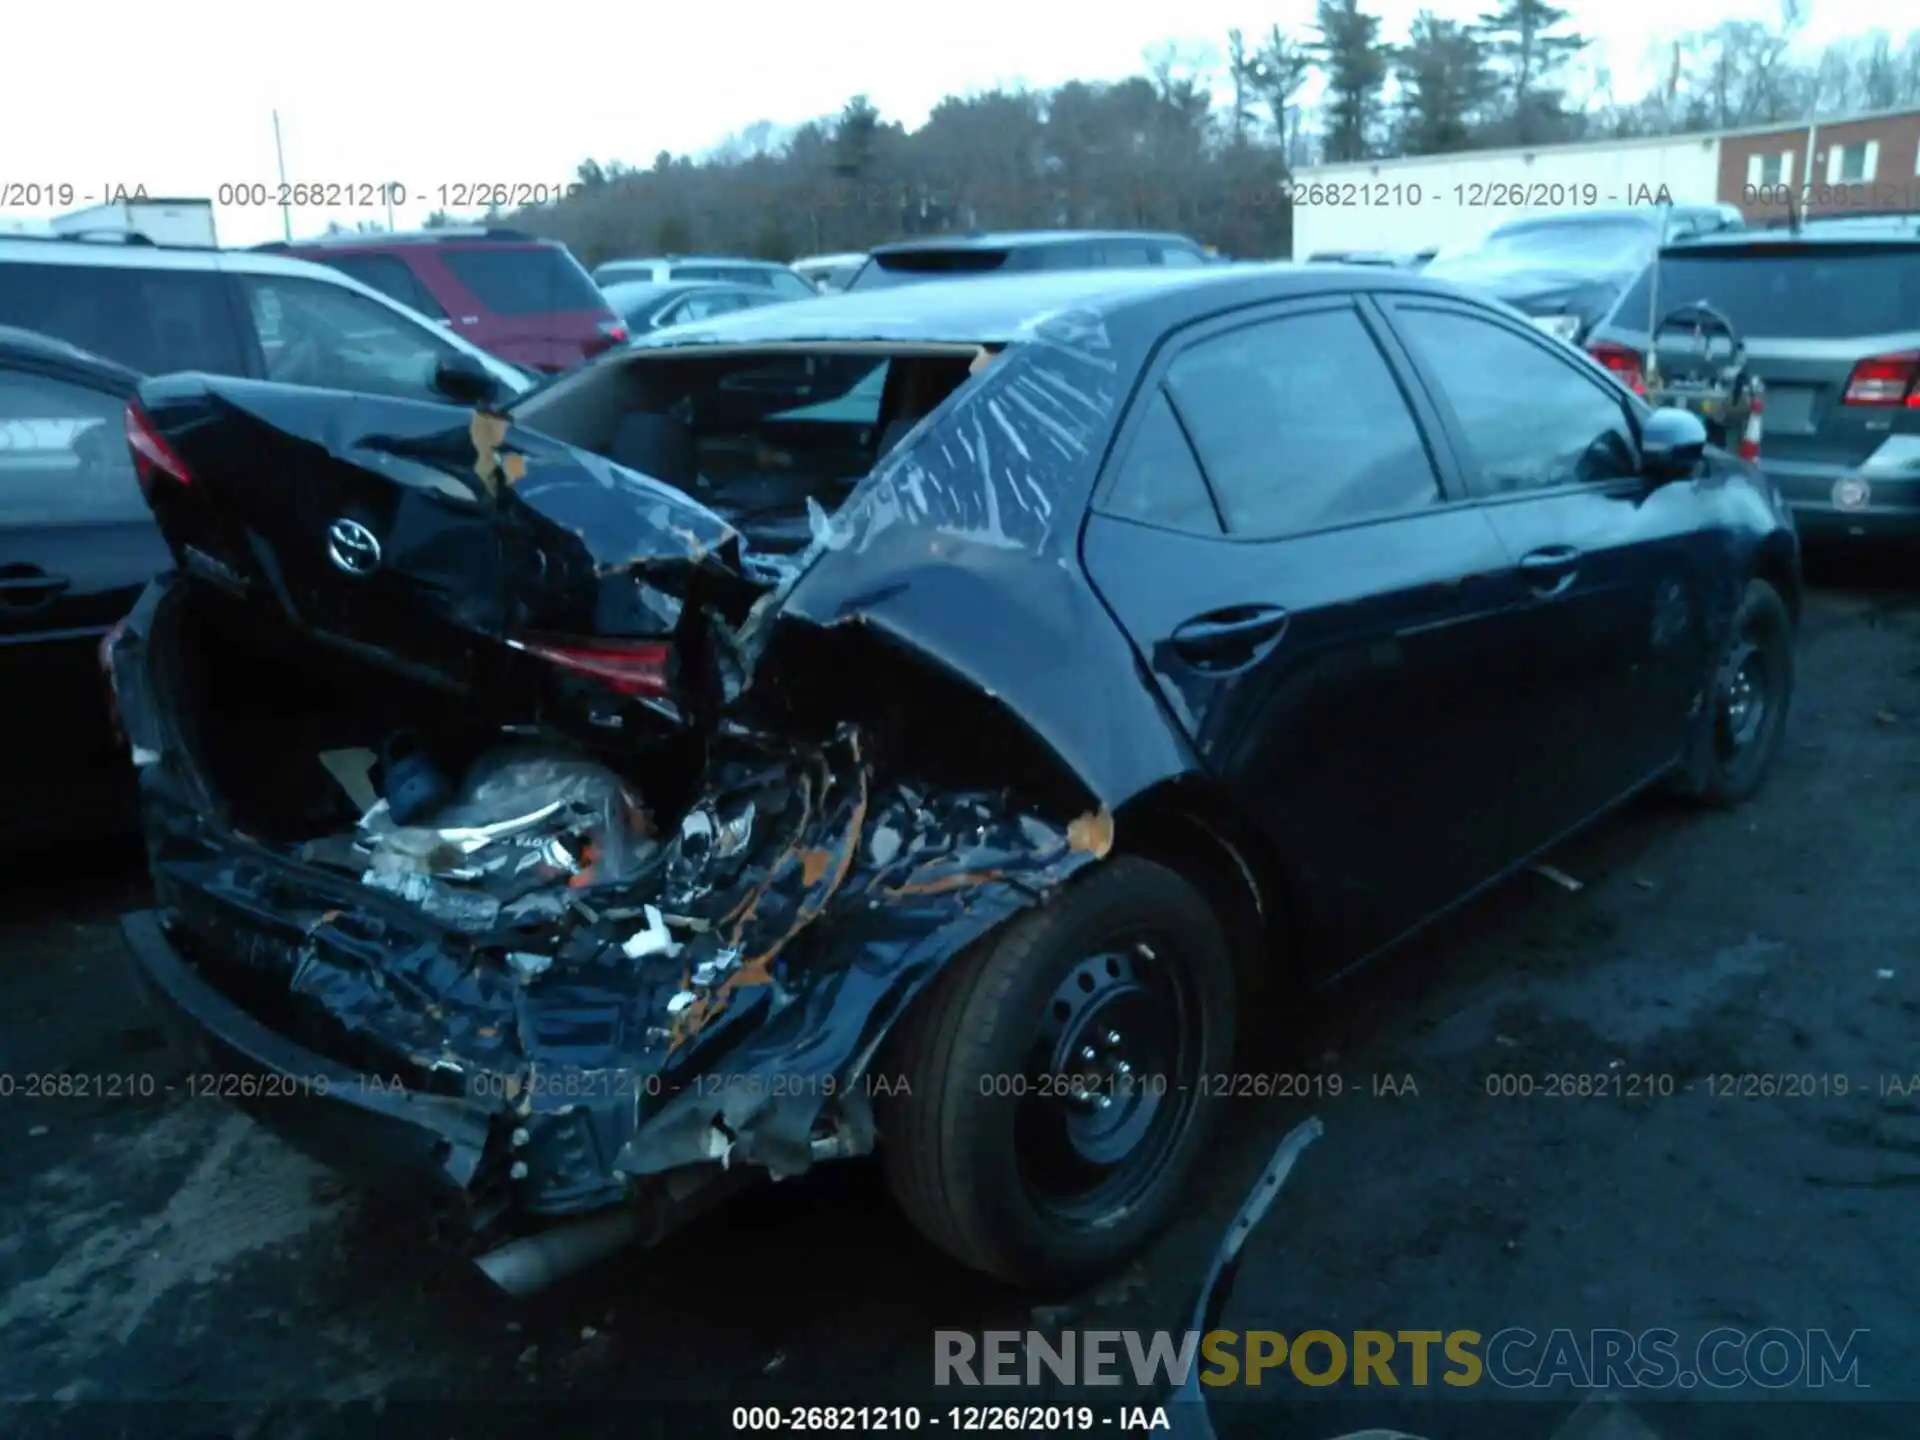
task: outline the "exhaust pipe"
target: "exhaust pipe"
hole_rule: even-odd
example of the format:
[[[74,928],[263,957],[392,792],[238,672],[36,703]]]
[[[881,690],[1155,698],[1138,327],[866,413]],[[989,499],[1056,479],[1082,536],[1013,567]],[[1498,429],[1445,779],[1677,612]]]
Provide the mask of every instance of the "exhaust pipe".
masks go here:
[[[635,1242],[643,1232],[643,1215],[634,1206],[623,1207],[514,1240],[479,1257],[475,1264],[497,1287],[517,1299],[524,1299],[574,1275]]]

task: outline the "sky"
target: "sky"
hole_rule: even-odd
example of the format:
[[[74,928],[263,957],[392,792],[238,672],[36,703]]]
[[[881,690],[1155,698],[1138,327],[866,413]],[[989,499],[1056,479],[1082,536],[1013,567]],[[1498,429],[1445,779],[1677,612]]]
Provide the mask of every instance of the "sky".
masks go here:
[[[850,95],[865,92],[886,117],[916,126],[943,95],[1020,82],[1039,87],[1139,73],[1146,51],[1168,40],[1220,50],[1231,26],[1261,36],[1272,23],[1299,37],[1311,20],[1313,0],[1183,0],[1176,7],[1125,0],[1096,9],[1084,0],[972,0],[966,5],[905,6],[894,0],[747,7],[724,16],[702,5],[556,0],[538,6],[477,0],[461,5],[335,0],[319,8],[181,0],[151,5],[65,0],[16,6],[6,21],[6,83],[0,86],[0,217],[47,216],[141,186],[151,195],[238,199],[215,208],[220,243],[234,246],[282,238],[273,114],[279,114],[287,181],[319,186],[324,205],[297,208],[290,218],[295,238],[323,232],[330,220],[388,222],[383,184],[405,193],[392,218],[405,229],[434,209],[478,211],[472,187],[519,187],[514,199],[567,184],[584,157],[646,165],[659,150],[696,154],[763,118],[785,126],[836,112]],[[1650,27],[1652,0],[1560,0],[1615,74],[1616,92],[1636,92],[1651,51],[1676,33]],[[1725,19],[1775,19],[1778,0],[1688,0],[1686,29],[1707,29]],[[1861,9],[1813,0],[1804,42],[1813,48],[1864,29]],[[1400,40],[1422,0],[1374,0],[1388,42]],[[1479,0],[1423,0],[1436,13],[1466,20],[1492,5]]]

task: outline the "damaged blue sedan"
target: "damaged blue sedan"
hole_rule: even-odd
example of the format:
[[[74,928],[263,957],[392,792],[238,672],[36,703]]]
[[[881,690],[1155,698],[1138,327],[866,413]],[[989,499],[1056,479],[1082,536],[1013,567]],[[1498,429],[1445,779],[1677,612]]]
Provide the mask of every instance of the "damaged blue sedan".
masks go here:
[[[147,381],[127,415],[130,451],[174,561],[106,648],[117,706],[141,781],[156,905],[124,921],[136,972],[157,1007],[266,1124],[374,1182],[425,1178],[469,1219],[487,1273],[516,1292],[672,1229],[740,1186],[877,1150],[900,1205],[930,1240],[977,1269],[1023,1285],[1073,1284],[1112,1269],[1165,1225],[1235,1095],[1234,1050],[1276,985],[1327,980],[1392,944],[1634,793],[1662,781],[1712,803],[1737,803],[1762,783],[1792,694],[1799,548],[1779,497],[1681,412],[1657,411],[1508,312],[1409,273],[1308,266],[1056,274],[825,298],[650,336],[498,408],[478,378],[463,407],[183,374]]]

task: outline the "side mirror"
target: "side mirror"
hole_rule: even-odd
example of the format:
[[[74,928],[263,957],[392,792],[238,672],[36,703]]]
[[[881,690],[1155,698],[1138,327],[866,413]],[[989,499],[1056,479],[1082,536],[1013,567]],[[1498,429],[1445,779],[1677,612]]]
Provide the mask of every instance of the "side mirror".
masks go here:
[[[1705,424],[1698,416],[1687,410],[1669,407],[1654,410],[1643,424],[1641,436],[1641,469],[1646,477],[1657,482],[1683,479],[1693,474],[1702,461],[1708,440]]]
[[[443,358],[436,366],[432,387],[442,396],[456,403],[474,406],[490,405],[498,400],[500,387],[494,375],[474,357],[457,350]]]

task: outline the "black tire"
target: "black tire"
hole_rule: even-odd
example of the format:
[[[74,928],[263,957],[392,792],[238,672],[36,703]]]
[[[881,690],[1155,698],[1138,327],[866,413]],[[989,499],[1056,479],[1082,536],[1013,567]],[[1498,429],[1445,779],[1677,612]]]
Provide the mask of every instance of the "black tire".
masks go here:
[[[1167,1223],[1204,1148],[1218,1105],[1203,1078],[1226,1070],[1232,1060],[1236,978],[1226,935],[1202,894],[1176,872],[1147,860],[1122,855],[1096,868],[953,960],[914,1004],[891,1039],[882,1072],[907,1082],[880,1099],[880,1150],[891,1190],[909,1219],[931,1242],[965,1264],[1017,1286],[1047,1288],[1077,1286],[1114,1270]],[[1067,1098],[1057,1072],[1035,1070],[1035,1056],[1072,1043],[1078,1025],[1092,1023],[1102,1044],[1111,1033],[1101,1016],[1139,1018],[1140,1038],[1178,1032],[1140,1052],[1166,1079],[1156,1098],[1146,1064],[1108,1091],[1109,1106]],[[1110,1172],[1098,1169],[1075,1139],[1105,1125],[1146,1129]],[[1110,1176],[1076,1205],[1062,1200],[1067,1172]],[[1058,1132],[1062,1149],[1054,1156],[1040,1138]]]
[[[1747,801],[1762,787],[1780,746],[1793,693],[1795,669],[1793,620],[1781,595],[1765,580],[1749,581],[1715,670],[1710,693],[1698,721],[1680,789],[1685,796],[1710,807],[1727,808]],[[1740,709],[1742,676],[1746,681],[1745,709]]]

